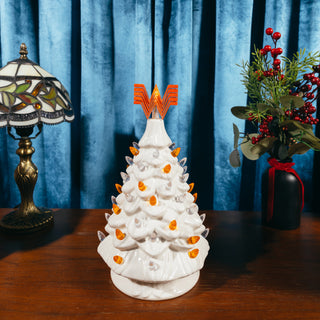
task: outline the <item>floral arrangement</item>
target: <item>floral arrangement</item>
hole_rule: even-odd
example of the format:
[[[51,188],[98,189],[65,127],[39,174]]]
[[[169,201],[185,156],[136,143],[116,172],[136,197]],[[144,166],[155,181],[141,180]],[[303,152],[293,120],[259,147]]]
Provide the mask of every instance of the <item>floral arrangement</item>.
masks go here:
[[[239,130],[235,124],[233,125],[234,135],[234,149],[230,155],[230,164],[234,167],[240,166],[240,158],[238,150],[239,139],[242,135],[241,149],[245,157],[251,160],[256,160],[262,155],[267,152],[274,158],[280,161],[290,158],[293,154],[302,154],[311,149],[320,151],[320,139],[313,134],[313,126],[318,124],[319,120],[313,115],[316,111],[314,104],[317,100],[319,94],[320,80],[319,76],[320,68],[320,52],[306,54],[304,49],[298,52],[290,59],[281,55],[283,51],[277,44],[282,35],[278,32],[273,32],[273,28],[267,28],[265,33],[271,37],[273,44],[273,49],[270,45],[266,45],[261,49],[256,49],[252,54],[252,62],[242,62],[241,69],[242,81],[249,97],[248,106],[236,106],[231,109],[232,114],[241,119],[250,120],[257,129],[257,133],[245,134],[240,134]]]

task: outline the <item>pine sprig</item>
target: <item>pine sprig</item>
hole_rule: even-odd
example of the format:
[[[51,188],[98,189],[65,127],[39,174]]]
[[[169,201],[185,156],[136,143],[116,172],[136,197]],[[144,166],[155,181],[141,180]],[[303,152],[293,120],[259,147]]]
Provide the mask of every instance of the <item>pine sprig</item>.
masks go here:
[[[271,61],[264,56],[260,54],[259,50],[257,48],[252,54],[252,63],[244,62],[240,65],[238,65],[241,69],[240,73],[243,77],[241,81],[246,88],[246,92],[254,104],[260,103],[264,103],[272,107],[277,108],[281,107],[280,102],[281,97],[289,94],[290,90],[297,81],[301,81],[303,74],[310,70],[312,65],[314,65],[318,63],[320,59],[320,52],[311,53],[305,54],[305,49],[302,49],[298,52],[294,54],[292,60],[286,57],[282,57],[283,71],[282,69],[283,79],[279,78],[279,74],[271,77],[266,77],[263,75],[265,71],[269,71],[272,66]]]
[[[300,49],[300,51],[294,54],[292,60],[286,57],[282,58],[285,64],[284,73],[287,80],[287,86],[292,87],[295,82],[302,80],[302,75],[310,70],[310,66],[315,65],[319,63],[320,56],[320,52],[318,51],[314,53],[309,52],[306,56],[305,53],[305,49]]]

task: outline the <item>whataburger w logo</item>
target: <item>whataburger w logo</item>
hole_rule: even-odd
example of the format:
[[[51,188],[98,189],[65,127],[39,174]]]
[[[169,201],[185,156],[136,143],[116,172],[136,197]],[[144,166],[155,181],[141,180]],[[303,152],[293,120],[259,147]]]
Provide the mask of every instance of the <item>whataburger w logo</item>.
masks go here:
[[[158,88],[156,84],[149,100],[148,94],[144,85],[145,84],[134,84],[134,104],[141,104],[147,119],[148,119],[154,108],[156,107],[162,119],[164,118],[168,110],[171,105],[178,105],[178,85],[168,85],[165,94],[162,100]]]

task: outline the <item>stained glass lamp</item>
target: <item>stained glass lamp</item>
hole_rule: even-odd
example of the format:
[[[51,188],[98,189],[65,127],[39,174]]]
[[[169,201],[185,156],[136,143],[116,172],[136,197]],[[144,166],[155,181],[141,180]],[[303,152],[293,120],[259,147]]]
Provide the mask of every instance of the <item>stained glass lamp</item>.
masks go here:
[[[36,207],[33,200],[33,193],[38,175],[38,170],[31,159],[34,150],[31,140],[35,138],[41,133],[43,124],[55,125],[64,121],[70,122],[74,119],[74,115],[71,102],[68,93],[61,83],[52,75],[38,65],[27,58],[28,51],[25,44],[21,44],[20,51],[20,58],[10,62],[0,70],[0,127],[7,127],[8,133],[12,138],[19,141],[19,147],[16,152],[20,158],[20,162],[17,167],[14,174],[15,180],[19,188],[21,197],[21,202],[18,209],[4,216],[0,223],[0,227],[7,231],[18,232],[22,233],[35,231],[44,228],[53,222],[52,210]],[[35,127],[38,127],[37,133],[32,136]],[[16,136],[11,131],[12,127],[15,128]]]

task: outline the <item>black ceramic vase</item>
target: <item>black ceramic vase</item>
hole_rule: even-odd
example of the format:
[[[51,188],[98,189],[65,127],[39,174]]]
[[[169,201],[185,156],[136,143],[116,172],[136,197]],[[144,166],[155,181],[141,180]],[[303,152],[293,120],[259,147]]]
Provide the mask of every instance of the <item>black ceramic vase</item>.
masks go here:
[[[297,173],[293,169],[285,170],[282,167],[292,167],[293,164],[291,159],[287,159],[284,161],[279,162],[272,158],[276,163],[269,168],[263,173],[262,180],[262,224],[271,227],[279,229],[297,229],[300,225],[300,218],[303,207],[303,185]],[[273,175],[272,170],[274,170],[274,177]]]

